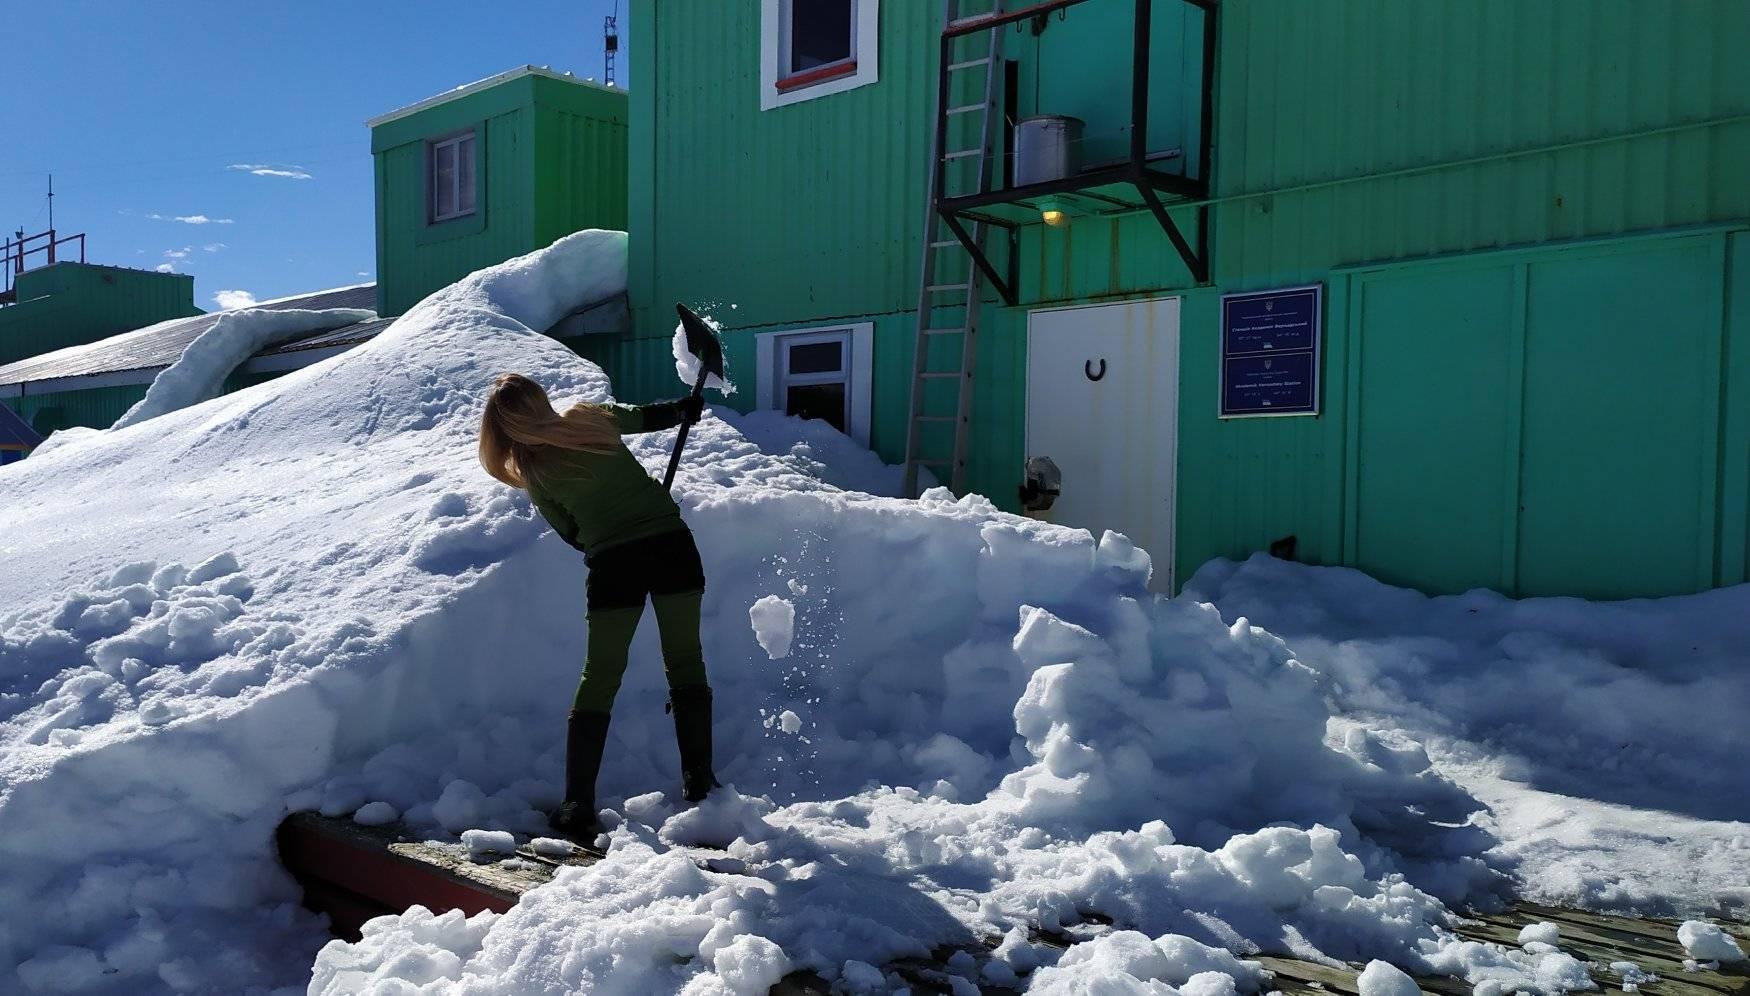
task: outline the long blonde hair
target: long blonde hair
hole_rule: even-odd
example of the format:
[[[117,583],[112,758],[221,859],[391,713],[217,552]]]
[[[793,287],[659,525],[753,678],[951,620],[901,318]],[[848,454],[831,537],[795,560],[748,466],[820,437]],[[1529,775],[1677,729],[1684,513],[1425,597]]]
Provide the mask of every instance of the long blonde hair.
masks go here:
[[[611,412],[598,405],[578,404],[561,414],[554,410],[544,389],[532,379],[517,373],[499,374],[488,397],[482,417],[479,440],[479,459],[486,472],[509,486],[527,490],[530,480],[543,475],[544,452],[551,448],[607,454],[622,446],[618,424]]]

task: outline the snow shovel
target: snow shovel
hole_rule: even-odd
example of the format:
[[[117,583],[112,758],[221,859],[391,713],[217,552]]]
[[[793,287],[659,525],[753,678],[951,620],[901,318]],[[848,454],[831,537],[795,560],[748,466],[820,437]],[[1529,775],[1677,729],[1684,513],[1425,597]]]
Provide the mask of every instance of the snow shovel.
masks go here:
[[[722,349],[716,335],[707,323],[684,304],[678,302],[676,306],[685,335],[687,349],[699,361],[699,373],[690,397],[701,400],[707,379],[714,375],[721,379],[724,373]],[[671,489],[690,428],[694,420],[688,417],[680,425],[674,450],[663,481],[665,489]]]

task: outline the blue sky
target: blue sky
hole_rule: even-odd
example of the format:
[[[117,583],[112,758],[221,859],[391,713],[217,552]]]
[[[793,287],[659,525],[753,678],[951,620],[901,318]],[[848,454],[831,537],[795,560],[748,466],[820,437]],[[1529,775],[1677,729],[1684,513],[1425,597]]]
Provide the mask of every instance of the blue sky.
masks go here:
[[[522,0],[501,6],[454,0],[359,2],[308,0],[265,4],[204,0],[168,4],[121,0],[0,0],[0,36],[6,37],[5,83],[0,85],[0,230],[44,230],[47,173],[55,173],[55,223],[61,233],[88,232],[88,261],[148,269],[166,265],[195,276],[196,305],[211,310],[220,291],[244,291],[261,299],[375,279],[373,196],[367,118],[516,66],[533,63],[600,79],[602,22],[617,0]],[[628,82],[628,15],[621,1],[618,81]]]

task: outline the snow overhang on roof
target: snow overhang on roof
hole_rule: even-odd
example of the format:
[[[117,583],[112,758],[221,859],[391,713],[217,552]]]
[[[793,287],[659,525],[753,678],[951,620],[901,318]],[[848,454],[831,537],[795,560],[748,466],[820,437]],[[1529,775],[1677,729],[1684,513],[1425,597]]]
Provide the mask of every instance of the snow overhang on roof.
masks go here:
[[[149,382],[157,371],[175,362],[189,343],[215,324],[224,312],[210,313],[166,321],[87,344],[65,348],[0,366],[0,396]],[[270,310],[286,309],[323,310],[339,308],[372,309],[375,304],[375,283],[366,283],[257,302],[249,307]],[[350,345],[367,339],[389,323],[380,319],[322,332],[263,352],[263,356],[274,353]],[[311,354],[304,356],[311,363],[325,354]]]
[[[458,99],[528,76],[537,76],[614,93],[624,93],[624,89],[576,77],[569,73],[556,72],[547,67],[525,65],[490,77],[467,84],[367,120],[367,127],[374,128]]]

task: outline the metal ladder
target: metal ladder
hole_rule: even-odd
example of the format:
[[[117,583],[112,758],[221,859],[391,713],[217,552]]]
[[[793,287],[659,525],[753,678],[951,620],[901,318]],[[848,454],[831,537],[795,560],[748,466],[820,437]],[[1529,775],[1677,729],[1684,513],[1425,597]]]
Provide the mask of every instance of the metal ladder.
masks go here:
[[[989,0],[973,13],[963,13],[961,0],[944,0],[945,13],[921,262],[914,362],[904,474],[905,495],[918,496],[920,471],[927,466],[956,493],[964,493],[982,279],[967,250],[945,224],[937,208],[942,199],[988,191],[993,181],[990,165],[998,70],[1001,63],[1003,24],[977,31],[979,21],[1002,14],[1005,0]],[[951,341],[958,336],[961,348],[942,350],[956,355],[955,368],[932,368],[932,346],[939,340]],[[952,454],[942,457],[939,444],[932,455],[926,444],[939,442],[937,433],[927,440],[925,428],[931,425],[952,425]],[[941,411],[940,394],[933,399],[928,385],[940,382],[952,383],[956,397],[952,416]],[[966,74],[983,70],[983,90],[955,86],[956,81],[976,80]],[[987,226],[976,221],[969,233],[974,244],[982,246]]]

